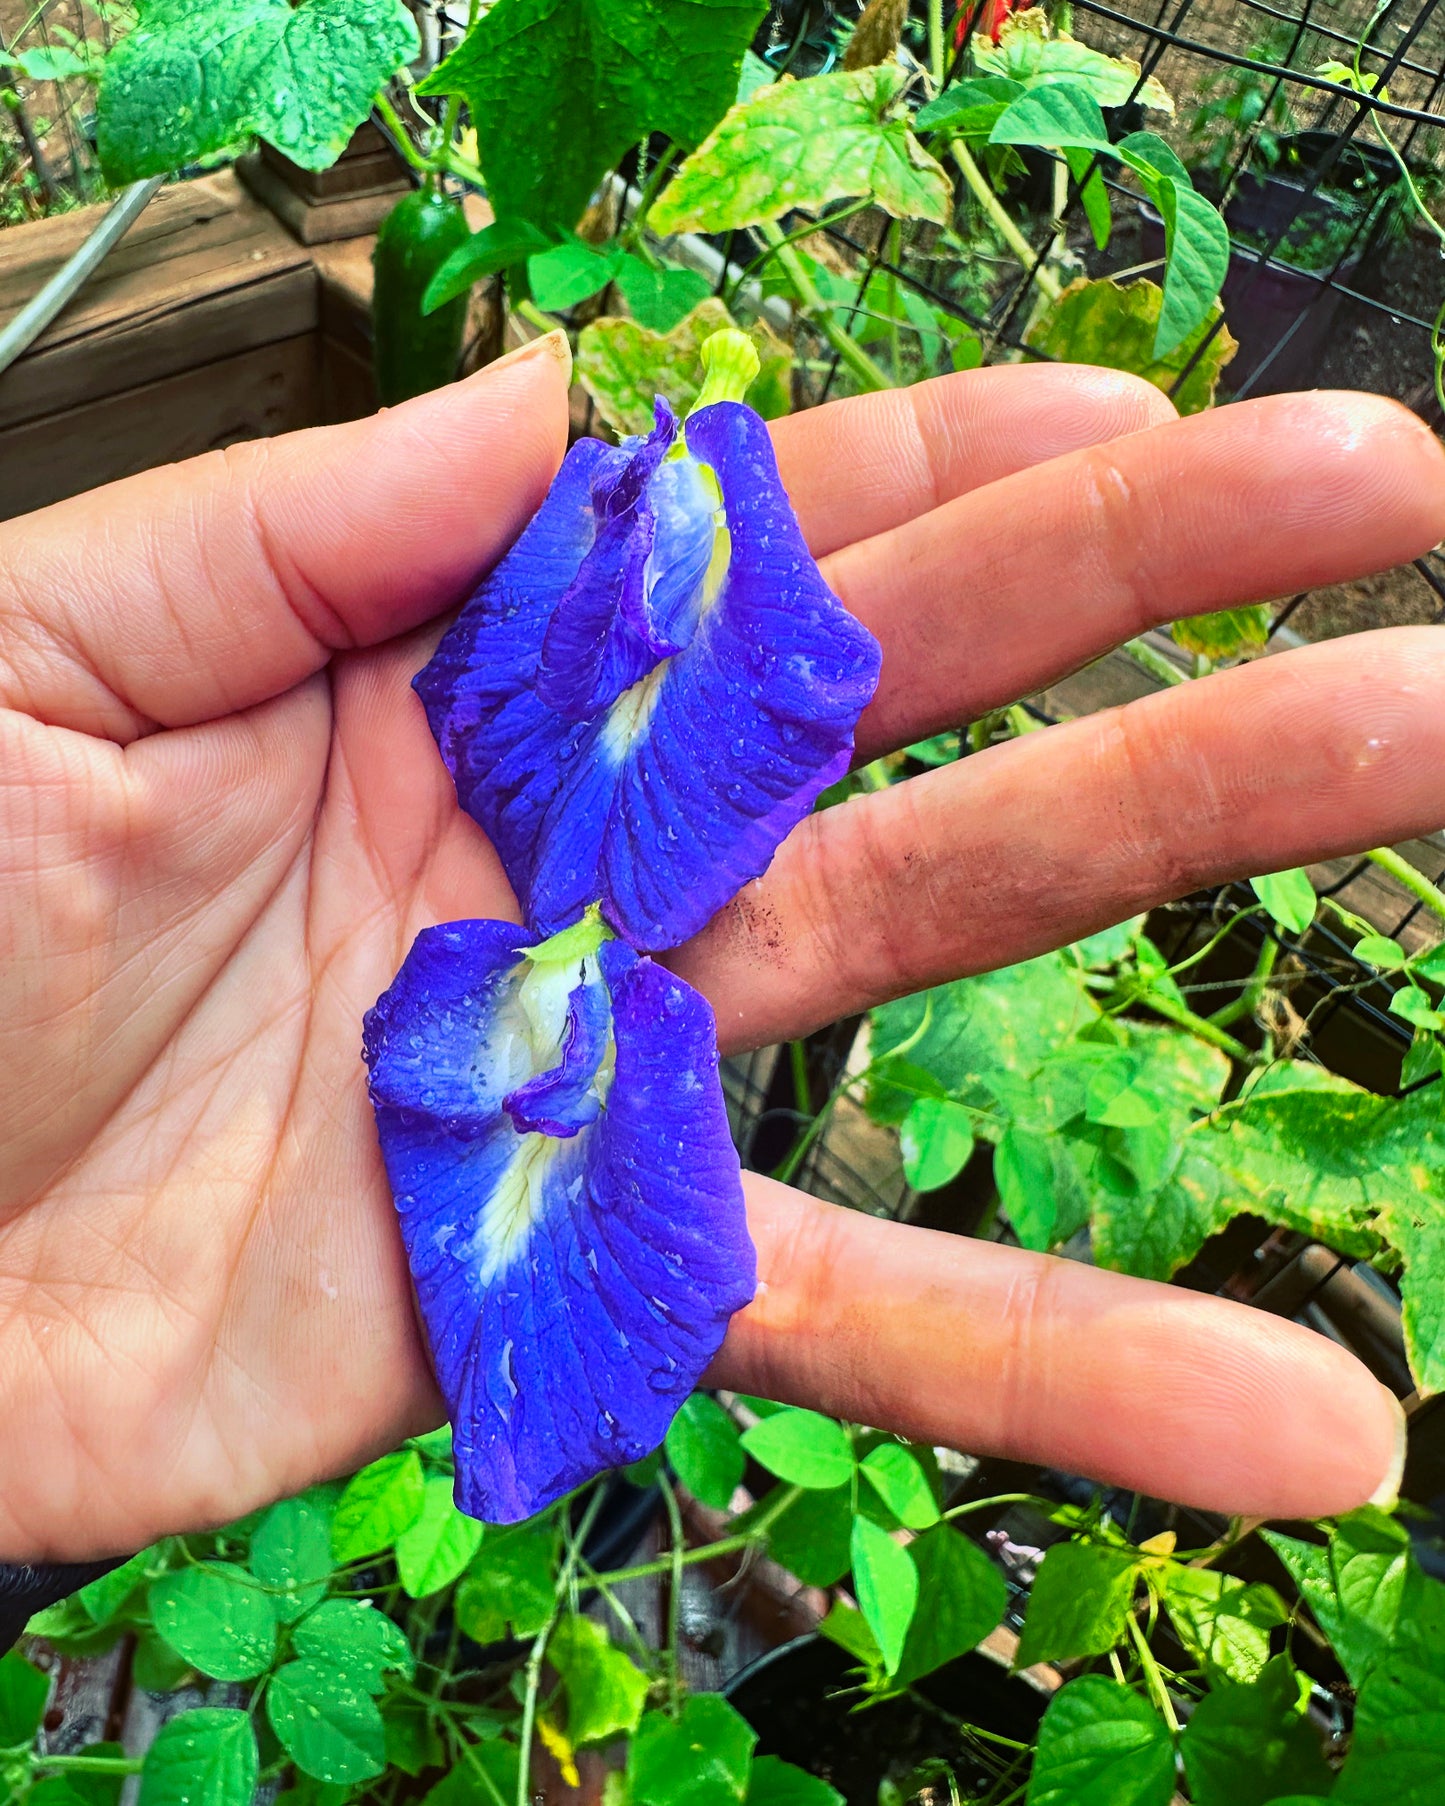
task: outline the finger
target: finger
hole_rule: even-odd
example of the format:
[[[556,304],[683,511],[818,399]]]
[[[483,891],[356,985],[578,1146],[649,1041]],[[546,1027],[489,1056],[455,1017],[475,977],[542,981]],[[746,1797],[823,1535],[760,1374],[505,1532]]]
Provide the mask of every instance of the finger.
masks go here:
[[[278,695],[324,665],[335,649],[379,642],[440,612],[511,542],[544,496],[565,447],[568,356],[562,335],[549,335],[468,380],[359,422],[249,444],[137,476],[0,527],[0,703],[49,722],[127,742],[153,725],[182,726],[226,714]]]
[[[1312,1331],[1248,1307],[1048,1256],[891,1223],[809,1199],[765,1178],[749,1176],[749,1220],[758,1249],[760,1282],[755,1301],[735,1318],[708,1381],[976,1454],[1029,1460],[1201,1509],[1250,1516],[1290,1518],[1334,1515],[1396,1490],[1404,1459],[1404,1420],[1397,1404],[1351,1354]]]
[[[965,974],[1015,963],[1208,884],[1309,863],[1434,830],[1445,817],[1445,632],[1402,627],[1301,649],[1037,733],[808,818],[783,845],[770,868],[669,962],[714,1001],[724,1050],[782,1040],[878,1002]]]
[[[1256,601],[1381,570],[1423,553],[1445,534],[1445,451],[1418,419],[1395,403],[1366,395],[1320,393],[1272,397],[1173,422],[1035,467],[969,493],[891,532],[851,546],[825,562],[824,575],[884,646],[883,681],[859,728],[859,754],[865,759],[1029,694],[1148,627],[1192,613]]]
[[[1087,366],[1042,364],[988,368],[947,376],[903,389],[853,397],[779,420],[770,428],[783,480],[815,558],[900,525],[964,493],[1040,462],[1175,418],[1175,410],[1163,393],[1139,377]]]

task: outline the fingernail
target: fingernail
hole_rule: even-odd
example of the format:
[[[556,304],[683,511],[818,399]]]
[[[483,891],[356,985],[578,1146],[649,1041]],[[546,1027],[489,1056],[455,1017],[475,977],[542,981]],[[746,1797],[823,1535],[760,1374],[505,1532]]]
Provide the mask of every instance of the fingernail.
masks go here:
[[[492,372],[536,358],[551,358],[560,364],[569,382],[572,368],[572,354],[566,330],[557,328],[531,340],[496,360],[485,368]]]
[[[1401,1404],[1392,1391],[1382,1386],[1395,1420],[1395,1433],[1391,1457],[1385,1476],[1367,1502],[1369,1505],[1388,1510],[1398,1502],[1399,1491],[1403,1478],[1407,1452],[1407,1419]]]

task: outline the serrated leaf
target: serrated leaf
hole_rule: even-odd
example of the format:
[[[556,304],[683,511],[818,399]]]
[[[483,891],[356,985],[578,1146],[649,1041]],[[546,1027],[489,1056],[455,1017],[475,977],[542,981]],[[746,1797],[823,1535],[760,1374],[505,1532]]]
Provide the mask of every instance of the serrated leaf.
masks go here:
[[[1406,1263],[1401,1282],[1402,1324],[1409,1367],[1420,1394],[1427,1396],[1445,1389],[1445,1176],[1435,1173],[1428,1192],[1396,1195],[1385,1202],[1374,1226]]]
[[[1302,869],[1296,868],[1254,878],[1250,882],[1255,894],[1273,920],[1287,931],[1301,935],[1311,926],[1317,907],[1317,898],[1311,881]]]
[[[1198,1702],[1182,1734],[1181,1753],[1195,1806],[1265,1806],[1282,1794],[1327,1792],[1333,1778],[1324,1757],[1320,1734],[1301,1713],[1297,1683],[1284,1658],[1276,1658],[1253,1684],[1228,1686],[1210,1693]]]
[[[1166,225],[1166,267],[1161,310],[1153,350],[1158,359],[1175,352],[1209,318],[1217,304],[1228,271],[1231,248],[1228,230],[1218,211],[1179,176],[1165,175],[1153,185],[1153,197]]]
[[[741,1806],[746,1797],[756,1733],[728,1702],[717,1694],[690,1694],[675,1718],[656,1710],[645,1715],[629,1746],[627,1768],[630,1806]]]
[[[1152,76],[1142,79],[1139,65],[1130,59],[1110,56],[1049,25],[1043,13],[1020,13],[1002,22],[996,43],[978,40],[972,48],[978,69],[1034,86],[1062,82],[1084,87],[1100,106],[1120,106],[1135,98],[1142,106],[1172,114],[1173,101],[1161,83]]]
[[[273,1676],[266,1693],[267,1714],[281,1744],[303,1772],[323,1782],[338,1784],[360,1782],[382,1772],[385,1766],[385,1731],[379,1710],[367,1691],[326,1663],[305,1659],[284,1664]]]
[[[620,434],[647,433],[653,425],[655,396],[663,396],[680,417],[687,415],[702,386],[701,346],[714,332],[736,324],[723,302],[714,298],[702,302],[666,335],[648,328],[639,321],[609,315],[587,324],[578,338],[576,374],[608,426]],[[770,420],[790,411],[791,403],[791,354],[787,346],[762,324],[746,328],[760,358],[760,370],[749,390],[748,403]]]
[[[1261,1533],[1290,1573],[1354,1686],[1359,1687],[1370,1673],[1395,1647],[1402,1611],[1420,1577],[1411,1559],[1409,1537],[1402,1524],[1369,1507],[1341,1519],[1324,1547],[1270,1531]]]
[[[1270,636],[1271,611],[1268,604],[1255,604],[1181,618],[1172,624],[1171,633],[1176,643],[1186,650],[1214,661],[1243,658],[1262,649]],[[1221,363],[1234,354],[1235,342],[1223,328],[1211,345],[1205,359],[1205,368],[1222,342],[1227,349]],[[1216,310],[1186,344],[1199,342],[1217,314]],[[1173,355],[1182,362],[1186,349],[1182,347]]]
[[[727,1509],[743,1476],[745,1460],[737,1427],[723,1406],[706,1393],[693,1393],[683,1404],[666,1433],[666,1454],[681,1483],[705,1504],[720,1510]]]
[[[598,183],[630,148],[657,132],[686,148],[697,146],[735,100],[743,53],[766,11],[766,0],[499,0],[481,18],[460,47],[419,85],[421,94],[463,94],[471,112],[490,201],[499,218],[527,218],[540,226],[575,227]]]
[[[398,68],[417,54],[418,38],[412,15],[398,0],[306,0],[294,7],[286,0],[212,0],[200,10],[179,0],[141,0],[135,27],[102,61],[97,109],[97,144],[103,171],[112,186],[176,170],[189,163],[239,147],[256,134],[305,168],[320,169],[335,161],[367,114],[376,93]]]
[[[566,1736],[574,1748],[590,1743],[601,1743],[634,1730],[640,1720],[650,1682],[623,1651],[613,1647],[604,1629],[589,1619],[575,1615],[563,1619],[550,1637],[547,1658],[562,1680],[567,1696]]]
[[[330,1538],[330,1512],[321,1501],[305,1495],[272,1505],[261,1518],[251,1540],[249,1559],[250,1570],[268,1589],[279,1622],[292,1623],[321,1599],[333,1567]]]
[[[895,217],[929,219],[947,225],[953,199],[947,175],[913,135],[906,117],[893,111],[907,74],[894,65],[777,83],[731,109],[716,130],[683,165],[653,207],[649,222],[657,232],[722,231],[771,221],[795,209],[818,211],[834,200],[864,196]]]
[[[421,1513],[415,1524],[398,1538],[395,1545],[398,1574],[404,1590],[414,1599],[426,1597],[449,1585],[461,1575],[482,1545],[483,1527],[478,1521],[459,1512],[453,1502],[453,1481],[448,1475],[436,1474],[427,1476]]]
[[[554,1572],[560,1531],[555,1514],[550,1514],[506,1528],[492,1527],[457,1592],[455,1610],[463,1631],[479,1644],[488,1645],[510,1634],[527,1637],[540,1629],[550,1617],[554,1599]]]
[[[353,1477],[344,1490],[331,1520],[331,1550],[337,1563],[348,1563],[391,1549],[398,1537],[415,1524],[423,1509],[424,1477],[420,1456],[414,1449],[404,1449],[376,1460]]]
[[[851,1535],[851,1560],[854,1588],[860,1609],[880,1648],[886,1673],[895,1673],[901,1660],[906,1636],[918,1602],[919,1576],[911,1554],[879,1526],[864,1516],[854,1518]]]
[[[1174,1794],[1175,1756],[1169,1729],[1149,1701],[1120,1682],[1104,1676],[1085,1675],[1062,1686],[1050,1702],[1041,1723],[1026,1795],[1026,1806],[1168,1806]]]
[[[1018,1667],[1108,1653],[1123,1637],[1142,1558],[1135,1551],[1099,1544],[1069,1541],[1055,1545],[1045,1554],[1031,1593],[1015,1661]]]
[[[259,1766],[257,1747],[249,1713],[241,1709],[199,1708],[182,1713],[163,1725],[146,1753],[140,1779],[139,1806],[249,1806],[257,1785]]]
[[[831,1489],[850,1482],[854,1469],[854,1455],[846,1433],[837,1422],[811,1411],[789,1407],[754,1424],[741,1436],[742,1446],[760,1464],[788,1483],[811,1489]]]
[[[914,1530],[925,1530],[939,1521],[939,1510],[930,1481],[917,1457],[907,1448],[895,1442],[883,1442],[870,1451],[860,1464],[859,1472],[901,1526]]]
[[[408,1680],[415,1674],[415,1659],[401,1627],[369,1601],[331,1599],[323,1602],[297,1625],[292,1634],[292,1645],[297,1655],[322,1662],[373,1693],[384,1691],[386,1673],[396,1671]]]
[[[186,1661],[203,1673],[220,1680],[245,1680],[261,1673],[269,1666],[275,1649],[277,1622],[275,1611],[269,1597],[234,1568],[219,1565],[194,1567],[166,1574],[152,1584],[148,1598],[155,1628]]]
[[[899,1131],[905,1179],[913,1189],[924,1193],[947,1184],[962,1171],[974,1150],[973,1113],[954,1100],[924,1097],[915,1099]]]
[[[617,285],[633,317],[648,330],[664,334],[671,333],[699,304],[711,297],[712,285],[698,271],[680,267],[655,266],[629,254],[622,261],[616,273]]]

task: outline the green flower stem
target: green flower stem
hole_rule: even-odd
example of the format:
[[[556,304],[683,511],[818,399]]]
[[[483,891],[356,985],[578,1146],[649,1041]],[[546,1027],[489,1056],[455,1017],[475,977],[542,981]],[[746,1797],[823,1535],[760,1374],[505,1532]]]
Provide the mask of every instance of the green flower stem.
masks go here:
[[[408,130],[385,91],[380,91],[375,97],[373,105],[382,118],[395,142],[395,147],[414,170],[426,175],[435,173],[437,165],[434,159],[423,156],[412,143]]]
[[[1165,1020],[1187,1030],[1206,1043],[1216,1047],[1241,1064],[1251,1066],[1259,1063],[1259,1056],[1216,1024],[1152,990],[1138,1000]]]
[[[775,257],[779,246],[798,243],[838,224],[872,204],[870,197],[866,196],[780,237],[765,250],[741,268],[727,295],[729,304],[735,301],[744,282],[753,277]],[[816,367],[825,370],[829,367],[824,363]]]
[[[979,1500],[969,1501],[945,1510],[941,1515],[941,1521],[951,1522],[959,1518],[983,1511],[1016,1504],[1026,1504],[1039,1507],[1046,1515],[1056,1507],[1033,1494],[1018,1492],[992,1496]]]
[[[139,1773],[143,1766],[143,1759],[119,1756],[53,1755],[36,1755],[36,1766],[43,1769],[64,1772],[105,1774],[122,1776]]]
[[[1380,847],[1368,851],[1364,856],[1390,875],[1438,917],[1445,921],[1445,893],[1392,848]]]
[[[545,334],[559,328],[562,323],[542,310],[529,298],[512,303],[512,312]]]
[[[547,1647],[571,1589],[584,1546],[602,1503],[604,1492],[600,1486],[595,1489],[569,1543],[555,1583],[553,1607],[546,1622],[534,1639],[526,1663],[522,1717],[519,1732],[519,1764],[515,1806],[530,1806],[531,1794],[530,1764],[542,1670]]]
[[[678,1567],[694,1565],[745,1551],[761,1541],[772,1524],[800,1498],[804,1489],[794,1485],[780,1489],[778,1497],[765,1508],[748,1531],[690,1549],[684,1549],[680,1557],[671,1552],[666,1556],[647,1562],[597,1575],[597,1581],[611,1587],[629,1581],[674,1573]]]
[[[754,228],[774,252],[801,306],[815,328],[828,342],[866,390],[877,391],[892,389],[895,385],[878,364],[836,322],[831,309],[821,296],[797,253],[774,222],[768,221]]]
[[[812,1115],[811,1090],[807,1068],[806,1049],[804,1041],[795,1039],[789,1045],[790,1063],[796,1106],[802,1114]]]
[[[1224,1028],[1237,1021],[1253,1015],[1265,991],[1276,964],[1280,950],[1278,941],[1268,934],[1263,942],[1253,971],[1239,997],[1232,1002],[1211,1013],[1207,1020],[1217,1028]]]
[[[1127,1620],[1127,1628],[1136,1650],[1150,1696],[1168,1725],[1172,1734],[1177,1737],[1180,1731],[1180,1724],[1161,1670],[1135,1617],[1131,1614]]]
[[[685,1535],[675,1491],[664,1471],[659,1471],[658,1479],[669,1523],[670,1545],[669,1551],[670,1561],[667,1609],[667,1676],[671,1709],[675,1715],[682,1708],[683,1682],[679,1660],[679,1651],[683,1580],[682,1556],[685,1550]]]
[[[943,0],[929,0],[928,17],[928,51],[930,72],[935,91],[941,91],[945,76],[945,61],[943,7]]]
[[[1180,669],[1171,661],[1142,638],[1135,638],[1125,642],[1122,649],[1139,667],[1165,684],[1171,686],[1192,681],[1188,674]]]
[[[1063,290],[1055,274],[1040,262],[1037,252],[994,192],[986,176],[962,140],[955,138],[950,141],[950,151],[974,197],[1005,243],[1026,271],[1033,274],[1038,291],[1046,302],[1056,301]]]

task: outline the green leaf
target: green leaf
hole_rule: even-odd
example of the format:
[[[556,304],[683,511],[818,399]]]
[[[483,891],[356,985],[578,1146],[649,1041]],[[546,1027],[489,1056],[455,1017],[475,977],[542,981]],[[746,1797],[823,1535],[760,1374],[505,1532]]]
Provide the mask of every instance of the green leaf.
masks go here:
[[[277,1620],[270,1598],[234,1568],[217,1564],[189,1568],[166,1574],[152,1584],[148,1598],[155,1628],[184,1659],[203,1673],[220,1680],[245,1680],[268,1669],[275,1649]]]
[[[829,1783],[776,1756],[768,1755],[754,1759],[750,1773],[745,1806],[845,1806],[844,1796]]]
[[[1381,970],[1390,971],[1401,970],[1408,962],[1408,955],[1398,942],[1382,935],[1373,934],[1362,936],[1353,949],[1356,958]]]
[[[418,87],[422,94],[463,94],[470,110],[490,201],[499,218],[519,217],[565,230],[575,226],[599,182],[629,149],[657,131],[687,149],[698,145],[731,105],[738,90],[742,56],[766,10],[765,0],[497,0],[453,54]]]
[[[1445,1767],[1445,1674],[1433,1673],[1393,1659],[1374,1671],[1363,1684],[1357,1698],[1351,1749],[1330,1797],[1332,1806],[1439,1806],[1441,1777]]]
[[[273,1608],[280,1623],[292,1623],[325,1596],[326,1582],[333,1571],[330,1530],[331,1513],[322,1502],[304,1495],[275,1504],[264,1514],[252,1537],[249,1559],[250,1570],[270,1591]]]
[[[950,1183],[966,1165],[974,1149],[973,1114],[952,1099],[916,1098],[899,1130],[905,1178],[912,1188],[923,1193]]]
[[[758,91],[746,103],[733,107],[705,143],[687,159],[653,207],[649,222],[658,233],[717,232],[771,221],[795,209],[818,210],[835,200],[864,195],[894,217],[929,219],[947,225],[953,197],[947,175],[913,135],[906,117],[893,111],[907,75],[899,66],[887,65],[774,85]]]
[[[650,1684],[625,1653],[613,1646],[601,1626],[589,1619],[574,1615],[561,1620],[548,1643],[547,1658],[564,1683],[568,1704],[566,1731],[569,1742],[575,1746],[606,1741],[637,1728]]]
[[[639,322],[611,315],[589,323],[578,337],[576,373],[607,425],[620,434],[646,433],[652,429],[655,396],[662,395],[681,418],[690,410],[702,387],[701,345],[716,331],[736,324],[725,305],[715,298],[703,301],[666,335],[650,329]],[[749,389],[749,403],[768,420],[787,413],[791,406],[791,354],[787,346],[760,323],[746,328],[760,358],[760,372]]]
[[[1026,1806],[1168,1806],[1174,1794],[1175,1760],[1170,1731],[1149,1701],[1116,1679],[1088,1674],[1066,1684],[1055,1694],[1043,1716],[1026,1795]]]
[[[380,1712],[366,1690],[325,1662],[307,1659],[286,1663],[273,1676],[265,1697],[268,1717],[283,1747],[303,1772],[327,1783],[354,1783],[381,1773],[385,1765],[385,1732]]]
[[[1313,921],[1317,905],[1316,895],[1311,881],[1303,870],[1297,868],[1251,879],[1251,887],[1275,923],[1290,932],[1300,934],[1306,931]]]
[[[28,81],[41,83],[60,82],[80,78],[93,78],[97,73],[96,62],[92,57],[62,45],[47,46],[39,45],[0,57],[0,66],[18,70]]]
[[[850,1484],[832,1489],[805,1491],[772,1522],[767,1530],[771,1557],[805,1585],[828,1586],[839,1580],[849,1569],[852,1510]],[[744,1531],[760,1509],[756,1507],[734,1523],[734,1531]]]
[[[520,1764],[517,1746],[493,1734],[489,1741],[463,1744],[461,1760],[423,1796],[421,1806],[500,1806],[510,1806],[517,1796]]]
[[[742,1446],[750,1456],[784,1481],[810,1489],[831,1489],[851,1481],[854,1469],[854,1456],[847,1434],[839,1423],[808,1410],[788,1408],[754,1424],[741,1436]]]
[[[104,1624],[116,1615],[145,1580],[151,1565],[161,1566],[158,1550],[153,1546],[137,1553],[118,1567],[79,1590],[78,1597],[93,1620],[98,1624]]]
[[[1301,1713],[1298,1682],[1285,1657],[1269,1663],[1257,1683],[1222,1687],[1200,1699],[1185,1728],[1180,1748],[1194,1806],[1265,1806],[1281,1794],[1328,1792],[1333,1778],[1323,1755],[1320,1735]]]
[[[1033,88],[1011,103],[992,128],[989,143],[1054,149],[1075,148],[1111,156],[1113,149],[1099,103],[1086,88],[1069,82]]]
[[[1067,148],[1063,153],[1073,179],[1079,190],[1079,196],[1097,248],[1101,251],[1108,247],[1112,229],[1112,216],[1109,192],[1101,173],[1095,165],[1096,153],[1083,149]]]
[[[939,1510],[930,1481],[917,1457],[907,1448],[895,1442],[883,1442],[870,1451],[861,1462],[859,1471],[901,1526],[914,1530],[926,1529],[939,1522]]]
[[[1268,604],[1256,604],[1186,617],[1174,622],[1171,628],[1172,637],[1184,649],[1215,662],[1246,657],[1262,649],[1270,634],[1271,610]],[[1210,348],[1209,358],[1222,343],[1226,350],[1224,361],[1234,353],[1234,341],[1222,330]],[[1192,337],[1195,343],[1207,328],[1207,323]]]
[[[200,10],[179,0],[141,0],[134,29],[103,59],[97,105],[97,144],[105,178],[116,186],[237,148],[257,134],[305,168],[320,169],[335,161],[369,111],[374,96],[394,72],[418,53],[415,21],[400,0],[306,0],[294,7],[286,0],[212,0]]]
[[[465,293],[477,282],[502,270],[525,262],[535,253],[547,250],[551,243],[547,236],[528,221],[515,219],[507,221],[495,221],[482,228],[447,257],[431,279],[422,298],[421,312],[428,315]]]
[[[1445,1188],[1437,1171],[1430,1183],[1430,1195],[1401,1195],[1388,1199],[1374,1225],[1407,1264],[1401,1282],[1403,1332],[1410,1371],[1422,1396],[1445,1390]]]
[[[698,1392],[686,1399],[667,1431],[665,1445],[667,1456],[680,1481],[703,1503],[722,1511],[728,1508],[744,1473],[745,1461],[738,1430],[728,1412],[710,1395]]]
[[[1270,1632],[1289,1619],[1288,1609],[1272,1587],[1248,1583],[1215,1570],[1171,1565],[1165,1579],[1165,1602],[1178,1639],[1201,1664],[1213,1686],[1229,1681],[1250,1682],[1257,1679],[1269,1658]]]
[[[1303,1597],[1331,1644],[1353,1686],[1357,1687],[1394,1647],[1402,1609],[1419,1577],[1411,1557],[1408,1533],[1397,1521],[1370,1507],[1341,1519],[1325,1547],[1267,1531],[1261,1533],[1293,1577]]]
[[[153,1627],[148,1626],[138,1633],[132,1660],[132,1679],[135,1686],[143,1690],[158,1693],[173,1692],[193,1678],[196,1671],[186,1659],[170,1647]]]
[[[1154,346],[1155,357],[1163,358],[1176,350],[1211,317],[1228,271],[1231,248],[1228,230],[1218,211],[1179,177],[1165,175],[1154,186],[1154,197],[1166,225],[1166,268],[1161,311]]]
[[[631,1806],[742,1806],[747,1792],[756,1733],[726,1700],[715,1694],[688,1695],[675,1719],[655,1710],[645,1715],[629,1746],[627,1770]]]
[[[419,1776],[425,1769],[441,1766],[446,1759],[446,1751],[439,1732],[426,1704],[420,1700],[393,1693],[381,1703],[385,1740],[385,1757],[387,1765],[413,1777]]]
[[[296,1654],[328,1665],[374,1694],[384,1691],[386,1672],[397,1671],[407,1680],[415,1675],[415,1659],[402,1628],[370,1601],[331,1599],[324,1602],[298,1624],[291,1635]]]
[[[438,1474],[427,1476],[421,1514],[416,1523],[396,1540],[396,1556],[399,1576],[404,1590],[413,1598],[424,1598],[449,1585],[461,1575],[481,1546],[484,1528],[478,1521],[463,1514],[453,1504],[453,1483],[450,1475]]]
[[[1042,1252],[1070,1238],[1088,1218],[1089,1199],[1079,1182],[1055,1127],[1043,1132],[1014,1123],[1005,1129],[994,1150],[993,1176],[1003,1211],[1023,1247]]]
[[[667,334],[680,324],[697,305],[711,297],[712,285],[698,271],[682,267],[654,266],[635,256],[626,255],[616,273],[616,281],[631,314],[643,326],[652,331]]]
[[[356,1474],[347,1485],[331,1519],[331,1553],[338,1563],[350,1563],[390,1548],[421,1516],[424,1494],[424,1476],[420,1457],[414,1449],[405,1449],[381,1458]]]
[[[912,1618],[893,1683],[905,1687],[974,1648],[1001,1622],[1008,1605],[1007,1584],[989,1557],[968,1538],[947,1524],[939,1524],[913,1541],[909,1551],[917,1571],[922,1608]]]
[[[249,1806],[257,1785],[259,1766],[256,1742],[249,1713],[241,1709],[197,1708],[171,1719],[160,1729],[145,1756],[140,1782],[139,1806]]]
[[[457,1591],[455,1607],[459,1624],[468,1636],[485,1646],[512,1634],[526,1637],[541,1629],[551,1615],[554,1596],[554,1573],[560,1531],[555,1513],[505,1528],[494,1527],[487,1533],[483,1546]]]
[[[1192,185],[1192,178],[1186,166],[1166,140],[1150,132],[1137,132],[1126,135],[1117,142],[1114,149],[1126,163],[1147,179],[1163,175],[1171,176],[1186,185]]]
[[[859,1611],[855,1608],[835,1600],[818,1629],[819,1634],[833,1642],[867,1668],[882,1675],[882,1658],[876,1641]]]
[[[1411,984],[1393,994],[1389,1004],[1390,1011],[1418,1028],[1437,1031],[1445,1029],[1445,1012],[1436,1009],[1428,993],[1418,986]]]
[[[63,1774],[53,1774],[35,1782],[26,1795],[26,1806],[118,1806],[122,1788],[127,1778],[123,1773],[86,1773],[70,1771]],[[87,1756],[111,1756],[125,1758],[128,1752],[118,1743],[86,1744],[83,1753]]]
[[[547,312],[564,312],[606,287],[614,279],[623,255],[616,247],[601,251],[579,240],[571,240],[530,256],[527,263],[528,278],[536,304]]]
[[[12,1650],[0,1658],[0,1748],[23,1745],[31,1741],[43,1721],[51,1678]]]
[[[1173,102],[1161,83],[1152,76],[1140,81],[1141,67],[1130,59],[1110,56],[1074,39],[1066,31],[1050,30],[1041,14],[1020,15],[1004,22],[996,44],[976,40],[972,49],[978,69],[1032,86],[1065,83],[1085,89],[1100,106],[1120,106],[1136,97],[1141,106],[1173,113]]]
[[[935,99],[918,110],[913,124],[920,131],[948,131],[952,136],[986,137],[1007,107],[1024,92],[1023,84],[1005,76],[969,77],[950,85]]]
[[[854,1519],[851,1535],[851,1562],[855,1592],[860,1609],[879,1646],[887,1673],[895,1672],[901,1660],[906,1635],[918,1602],[919,1573],[908,1550],[900,1546],[885,1530],[861,1515]]]
[[[1038,1663],[1106,1653],[1123,1638],[1141,1560],[1136,1551],[1078,1541],[1057,1544],[1045,1554],[1031,1593],[1015,1662],[1021,1668]]]

